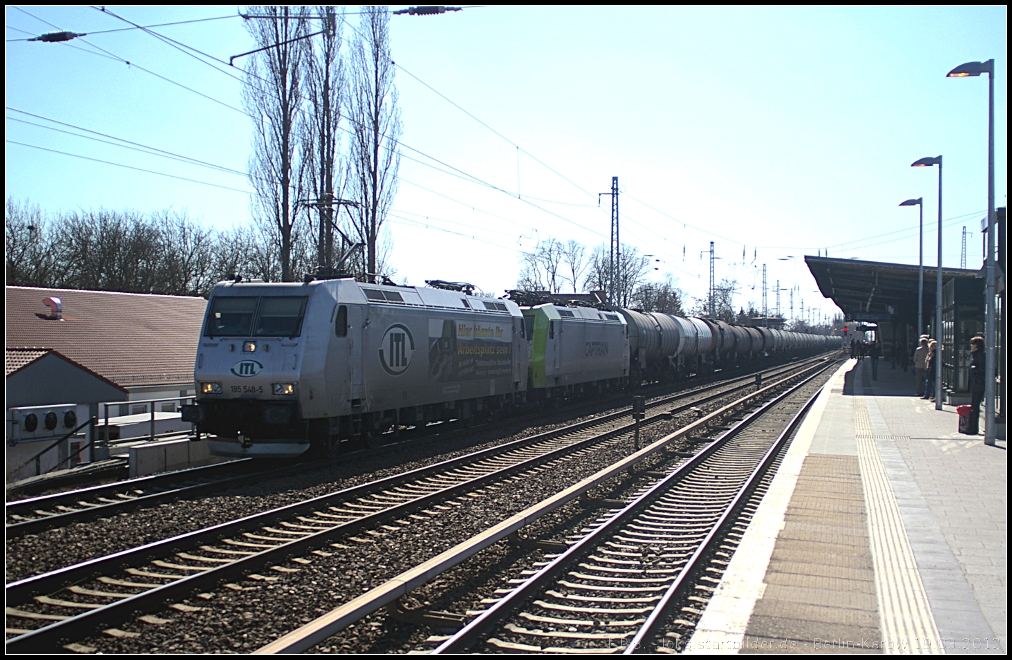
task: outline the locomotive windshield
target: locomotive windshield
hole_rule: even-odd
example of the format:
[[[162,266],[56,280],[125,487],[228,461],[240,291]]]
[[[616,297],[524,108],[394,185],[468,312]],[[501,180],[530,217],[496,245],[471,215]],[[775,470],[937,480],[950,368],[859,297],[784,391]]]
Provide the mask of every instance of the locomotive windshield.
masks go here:
[[[251,335],[252,321],[257,306],[258,298],[254,297],[215,297],[205,332],[205,336],[234,336],[247,337]]]
[[[263,297],[254,331],[254,336],[279,336],[294,337],[300,334],[307,297]]]
[[[294,337],[300,334],[307,297],[215,297],[204,333],[209,337]]]

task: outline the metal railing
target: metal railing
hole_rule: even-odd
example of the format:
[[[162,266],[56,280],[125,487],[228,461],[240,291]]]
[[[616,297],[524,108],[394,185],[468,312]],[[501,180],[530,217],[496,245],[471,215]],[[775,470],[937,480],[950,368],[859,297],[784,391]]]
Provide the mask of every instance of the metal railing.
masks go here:
[[[175,396],[164,398],[110,402],[99,404],[104,407],[104,422],[102,426],[103,432],[99,434],[99,442],[95,442],[97,448],[105,448],[109,446],[111,440],[110,433],[110,407],[115,406],[121,407],[125,406],[130,407],[145,404],[148,409],[149,421],[149,433],[147,437],[148,441],[152,441],[160,437],[167,437],[171,435],[176,435],[180,433],[174,431],[170,433],[160,434],[156,433],[156,408],[155,404],[167,402],[177,402],[175,413],[182,405],[195,402],[195,396]],[[196,434],[196,426],[190,423],[191,432]],[[138,440],[141,438],[131,438],[128,440]],[[118,417],[123,415],[114,415]]]

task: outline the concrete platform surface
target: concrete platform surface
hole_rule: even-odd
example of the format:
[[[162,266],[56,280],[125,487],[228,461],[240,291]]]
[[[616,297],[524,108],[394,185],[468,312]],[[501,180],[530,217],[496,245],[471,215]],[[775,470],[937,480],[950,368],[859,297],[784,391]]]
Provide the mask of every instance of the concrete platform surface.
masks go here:
[[[1004,438],[994,448],[984,445],[983,436],[959,435],[954,406],[936,412],[933,403],[916,397],[913,375],[880,362],[875,380],[870,359],[847,361],[829,382],[807,416],[685,650],[691,653],[1005,653],[1007,649],[1007,452]]]

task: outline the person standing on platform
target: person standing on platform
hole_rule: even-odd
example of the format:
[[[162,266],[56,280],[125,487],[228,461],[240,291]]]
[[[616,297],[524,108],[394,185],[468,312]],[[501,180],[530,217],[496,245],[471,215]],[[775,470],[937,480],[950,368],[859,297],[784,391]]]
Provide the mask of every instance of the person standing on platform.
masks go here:
[[[929,352],[927,335],[921,335],[920,340],[920,344],[914,353],[914,359],[915,377],[917,385],[917,396],[923,397],[926,369],[927,368],[926,361]]]
[[[937,340],[931,339],[928,343],[928,354],[926,358],[926,364],[924,390],[924,394],[922,398],[934,401],[936,396],[935,387],[935,379],[937,366],[936,361],[936,356]]]
[[[877,381],[878,369],[878,361],[881,355],[881,344],[877,339],[871,346],[869,350],[869,355],[872,367],[872,376],[874,381]]]
[[[971,361],[969,371],[969,387],[971,395],[971,413],[967,429],[967,434],[976,436],[979,432],[979,415],[985,389],[985,348],[984,339],[980,336],[976,336],[971,339]]]

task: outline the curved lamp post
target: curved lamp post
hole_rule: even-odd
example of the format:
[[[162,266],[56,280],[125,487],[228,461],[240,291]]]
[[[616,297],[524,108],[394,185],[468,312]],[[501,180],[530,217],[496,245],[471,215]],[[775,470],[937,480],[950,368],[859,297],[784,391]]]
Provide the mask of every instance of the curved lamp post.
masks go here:
[[[936,297],[935,333],[937,341],[935,359],[936,368],[935,383],[935,410],[943,410],[942,375],[942,341],[943,337],[942,324],[942,192],[942,155],[936,157],[928,157],[922,158],[913,163],[911,167],[926,167],[938,165],[938,223],[937,256]]]
[[[989,121],[988,144],[988,215],[986,267],[985,356],[985,445],[995,445],[995,386],[996,360],[995,351],[996,343],[995,276],[994,257],[995,253],[994,148],[994,59],[983,62],[970,62],[962,64],[948,73],[946,77],[964,77],[977,76],[987,72],[989,79]]]
[[[919,338],[923,333],[923,290],[924,282],[923,259],[923,198],[905,200],[898,206],[913,206],[915,205],[919,207],[919,261],[918,284],[918,319],[917,332]]]

